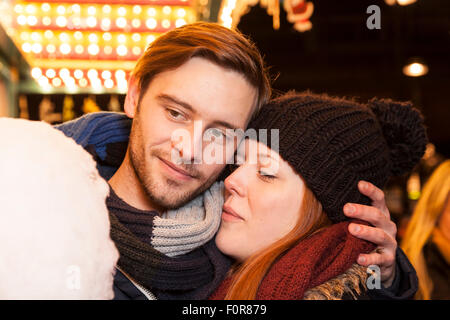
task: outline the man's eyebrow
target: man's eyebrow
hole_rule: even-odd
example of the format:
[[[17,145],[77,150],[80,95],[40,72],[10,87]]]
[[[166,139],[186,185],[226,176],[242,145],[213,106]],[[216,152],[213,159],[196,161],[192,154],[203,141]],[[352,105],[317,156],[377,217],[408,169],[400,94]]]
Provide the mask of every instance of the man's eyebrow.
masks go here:
[[[167,101],[178,105],[194,113],[197,111],[188,103],[180,100],[180,99],[168,94],[161,94],[157,96],[157,99]],[[229,122],[220,120],[218,121],[214,121],[212,125],[213,127],[216,126],[220,126],[231,129],[235,130],[238,129],[238,126],[229,123]]]
[[[194,108],[188,103],[181,100],[171,95],[165,94],[161,94],[157,96],[157,99],[162,100],[176,104],[192,112],[195,112]]]

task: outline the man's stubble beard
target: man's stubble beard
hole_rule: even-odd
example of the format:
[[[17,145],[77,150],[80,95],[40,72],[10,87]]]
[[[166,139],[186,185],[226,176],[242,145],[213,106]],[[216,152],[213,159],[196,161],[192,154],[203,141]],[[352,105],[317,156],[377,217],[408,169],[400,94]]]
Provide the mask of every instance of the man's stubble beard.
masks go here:
[[[137,114],[134,119],[130,134],[128,151],[129,161],[136,176],[146,195],[155,207],[165,210],[178,209],[208,189],[216,180],[221,171],[206,180],[202,174],[195,170],[194,165],[186,164],[182,168],[191,173],[195,173],[196,178],[200,183],[198,188],[194,190],[189,190],[185,191],[181,190],[182,184],[174,180],[161,177],[164,181],[157,182],[151,177],[152,173],[152,167],[148,168],[145,159],[145,146],[141,132],[139,117]],[[159,157],[166,160],[169,160],[167,153],[160,149],[154,149],[149,153],[149,157],[154,161],[161,161],[156,158]]]

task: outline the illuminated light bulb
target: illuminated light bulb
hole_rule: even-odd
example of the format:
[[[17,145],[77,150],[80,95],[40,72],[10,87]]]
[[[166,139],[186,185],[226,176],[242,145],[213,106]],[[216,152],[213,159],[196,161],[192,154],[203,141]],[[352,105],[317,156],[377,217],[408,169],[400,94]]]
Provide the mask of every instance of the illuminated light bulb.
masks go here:
[[[162,12],[166,15],[169,15],[171,12],[172,11],[170,6],[164,6],[162,11],[164,11]]]
[[[81,8],[79,4],[75,4],[70,8],[72,8],[72,12],[78,14],[81,12]]]
[[[101,20],[101,26],[103,30],[109,30],[109,29],[111,26],[111,20],[109,18],[105,18]]]
[[[82,87],[86,87],[88,85],[88,81],[85,79],[83,78],[79,80],[79,86]]]
[[[64,15],[66,12],[66,8],[64,6],[60,5],[57,7],[57,13],[60,15]]]
[[[47,26],[51,25],[51,23],[52,21],[50,17],[46,16],[44,17],[43,17],[42,21],[43,25]]]
[[[25,53],[29,53],[30,52],[32,47],[30,43],[28,43],[26,42],[22,44],[22,49]]]
[[[139,28],[141,25],[141,21],[138,19],[133,19],[131,23],[132,27],[137,28]]]
[[[92,33],[90,34],[89,34],[88,38],[91,43],[97,43],[98,41],[98,36],[96,34]]]
[[[29,33],[27,32],[21,32],[20,35],[21,40],[26,41],[29,39]]]
[[[93,79],[99,78],[98,77],[98,71],[94,69],[89,69],[87,73],[88,78],[92,80]]]
[[[50,79],[55,77],[56,75],[56,73],[54,69],[47,69],[45,73],[46,77],[50,78]]]
[[[14,11],[18,14],[23,13],[24,9],[22,5],[18,4],[17,3],[14,7]]]
[[[108,55],[112,54],[113,50],[114,49],[110,46],[105,46],[104,48],[104,52],[107,56]]]
[[[127,91],[128,86],[127,85],[127,81],[124,79],[120,79],[119,81],[118,79],[117,85],[118,89],[123,92],[126,93]]]
[[[104,5],[102,8],[103,13],[107,14],[111,13],[111,6],[109,5]]]
[[[119,45],[116,50],[116,51],[119,56],[123,56],[127,55],[128,51],[127,47],[124,45]]]
[[[32,4],[30,4],[26,6],[26,9],[25,9],[28,14],[35,14],[36,12],[36,6]]]
[[[96,17],[89,17],[86,20],[86,24],[89,25],[87,26],[92,28],[95,27],[97,25],[97,21]]]
[[[104,82],[104,86],[108,89],[110,89],[114,87],[114,83],[112,79],[106,79]]]
[[[88,47],[88,53],[92,55],[98,55],[99,51],[99,46],[95,44],[90,44]]]
[[[32,32],[31,35],[31,39],[36,42],[41,41],[41,37],[39,33],[37,32]]]
[[[177,10],[177,13],[178,17],[182,18],[185,17],[186,13],[186,10],[182,8],[181,8]]]
[[[69,69],[65,68],[61,68],[63,69],[59,70],[59,75],[63,80],[70,77],[70,73]]]
[[[132,34],[132,40],[135,42],[139,42],[141,39],[141,35],[139,33],[136,33]]]
[[[75,84],[75,79],[69,76],[68,76],[64,78],[63,79],[63,80],[67,86],[74,86]]]
[[[416,2],[418,0],[397,0],[397,3],[402,6],[404,6],[412,4]]]
[[[148,9],[147,12],[148,16],[152,17],[156,15],[156,9],[152,7]]]
[[[96,13],[96,8],[93,6],[88,7],[88,11],[87,9],[89,15],[95,15]]]
[[[42,45],[38,43],[34,43],[36,44],[33,44],[31,50],[36,54],[38,54],[42,52]]]
[[[46,51],[51,54],[54,53],[55,53],[56,49],[55,45],[51,44],[50,44],[46,46]]]
[[[177,19],[175,24],[177,28],[182,26],[186,24],[186,21],[183,19]]]
[[[41,10],[44,12],[49,12],[51,8],[50,4],[46,3],[43,3],[41,6]]]
[[[120,28],[125,28],[127,24],[127,20],[125,18],[121,17],[117,19],[116,20],[116,26]]]
[[[74,34],[74,38],[77,40],[81,40],[83,39],[83,35],[82,32],[78,31],[77,30]]]
[[[40,78],[39,76],[38,82],[41,87],[44,87],[49,85],[49,81],[48,78],[44,77],[46,76],[41,76]]]
[[[151,29],[155,29],[157,25],[157,21],[155,19],[151,18],[146,20],[146,24],[147,28]]]
[[[69,41],[69,37],[67,33],[64,32],[59,35],[59,39],[63,42],[67,42]]]
[[[81,18],[79,17],[73,17],[72,20],[73,25],[77,27],[81,25]]]
[[[54,37],[54,33],[50,30],[46,30],[44,33],[44,37],[48,39],[52,39]]]
[[[83,78],[84,74],[84,72],[82,70],[78,69],[77,68],[74,72],[74,76],[76,79],[80,79]]]
[[[67,19],[63,16],[59,16],[56,18],[56,22],[57,26],[62,27],[66,27],[67,23]]]
[[[101,77],[106,80],[106,79],[110,79],[112,75],[110,71],[106,70],[105,70],[101,73]]]
[[[125,16],[127,12],[126,8],[124,7],[119,7],[117,13],[118,11],[118,15],[123,16]]]
[[[38,79],[42,74],[42,70],[40,68],[36,67],[32,68],[31,72],[31,76],[36,79]]]
[[[78,54],[82,54],[84,51],[84,47],[81,45],[79,44],[75,46],[75,52]]]
[[[118,35],[117,39],[119,43],[125,43],[126,41],[126,36],[123,34],[119,34],[121,35]]]
[[[17,18],[17,23],[22,26],[23,26],[27,23],[27,19],[26,16],[23,15],[19,15]]]
[[[148,44],[152,43],[155,39],[155,36],[154,35],[151,35],[147,36],[147,44]]]
[[[59,50],[61,53],[65,55],[70,53],[71,52],[71,48],[69,44],[65,43],[60,45]]]
[[[133,54],[137,56],[141,54],[141,52],[142,52],[140,47],[135,46],[132,50]]]
[[[166,19],[165,18],[162,22],[162,26],[167,29],[168,28],[170,28],[170,24],[171,26],[170,20]]]
[[[28,16],[27,19],[27,24],[31,26],[35,26],[37,24],[38,20],[36,16],[32,15],[30,16]]]
[[[422,76],[428,73],[428,68],[426,65],[419,62],[414,62],[404,66],[403,71],[404,74],[411,77],[417,77]]]
[[[133,13],[136,14],[140,14],[142,11],[142,9],[140,5],[137,5],[133,6]]]
[[[60,78],[54,78],[52,81],[52,85],[56,87],[58,87],[62,85],[62,82]]]
[[[123,70],[119,69],[115,72],[115,77],[117,80],[121,79],[125,79],[126,74],[125,73]]]
[[[112,40],[112,36],[111,33],[104,33],[103,36],[102,36],[105,41],[109,41]]]

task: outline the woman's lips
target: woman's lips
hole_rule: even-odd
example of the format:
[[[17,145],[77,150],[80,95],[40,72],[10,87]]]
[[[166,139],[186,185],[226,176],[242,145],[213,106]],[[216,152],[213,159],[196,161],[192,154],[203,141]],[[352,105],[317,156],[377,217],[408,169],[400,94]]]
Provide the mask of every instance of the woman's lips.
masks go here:
[[[243,221],[244,219],[233,210],[230,206],[226,205],[223,206],[222,218],[223,220],[232,222],[233,221]]]
[[[163,166],[166,170],[168,172],[173,176],[174,176],[179,179],[183,180],[187,180],[195,178],[186,171],[178,167],[172,163],[168,161],[158,157],[158,158],[161,162]]]

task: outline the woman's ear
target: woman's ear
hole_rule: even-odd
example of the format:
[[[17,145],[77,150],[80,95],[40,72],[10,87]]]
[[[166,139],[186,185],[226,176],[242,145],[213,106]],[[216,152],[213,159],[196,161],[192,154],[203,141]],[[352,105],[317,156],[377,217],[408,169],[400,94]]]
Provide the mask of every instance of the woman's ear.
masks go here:
[[[138,81],[133,77],[135,76],[130,76],[130,77],[128,81],[128,87],[127,94],[125,98],[124,109],[125,112],[129,118],[134,118],[136,112],[137,106],[139,99],[139,90]]]

